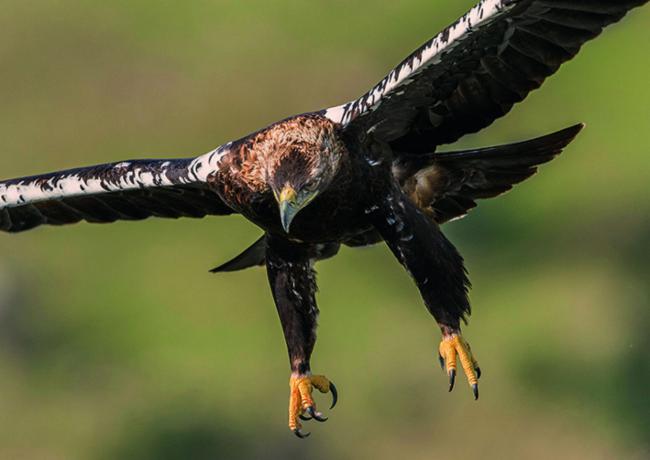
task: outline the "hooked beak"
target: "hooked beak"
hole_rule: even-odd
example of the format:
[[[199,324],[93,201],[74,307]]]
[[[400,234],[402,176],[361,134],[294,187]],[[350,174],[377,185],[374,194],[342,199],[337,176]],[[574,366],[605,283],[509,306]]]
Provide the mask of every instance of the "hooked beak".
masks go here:
[[[290,227],[293,220],[302,207],[298,203],[296,191],[290,186],[286,185],[279,195],[277,199],[279,206],[281,222],[285,232],[289,233]]]
[[[297,192],[293,187],[287,184],[279,194],[276,193],[276,199],[279,205],[280,214],[282,226],[287,234],[289,232],[291,224],[299,212],[303,209],[318,195],[318,191],[305,191],[305,190]]]

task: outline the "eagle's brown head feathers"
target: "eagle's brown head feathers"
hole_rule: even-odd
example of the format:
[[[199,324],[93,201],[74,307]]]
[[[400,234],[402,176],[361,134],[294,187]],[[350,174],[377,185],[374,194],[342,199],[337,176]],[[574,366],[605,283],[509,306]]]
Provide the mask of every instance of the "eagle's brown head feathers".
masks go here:
[[[263,181],[272,191],[279,205],[283,228],[288,232],[293,218],[317,196],[328,188],[337,173],[346,150],[344,145],[337,135],[335,124],[325,118],[311,115],[301,116],[276,124],[256,137],[250,147],[251,152],[262,166],[258,171],[264,175]]]

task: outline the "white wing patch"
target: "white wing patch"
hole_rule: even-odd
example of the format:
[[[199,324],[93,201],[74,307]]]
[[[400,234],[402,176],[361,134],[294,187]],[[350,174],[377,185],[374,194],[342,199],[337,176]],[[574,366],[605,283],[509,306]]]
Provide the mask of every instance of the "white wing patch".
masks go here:
[[[457,21],[424,45],[391,72],[369,92],[358,100],[325,110],[324,115],[332,121],[345,125],[363,113],[374,110],[380,105],[383,97],[397,88],[406,86],[413,82],[413,77],[429,66],[439,62],[442,54],[454,48],[477,27],[490,22],[513,7],[520,0],[483,0]]]
[[[136,160],[72,170],[0,182],[0,209],[21,206],[30,203],[75,196],[101,194],[106,193],[205,182],[210,174],[217,170],[222,159],[229,151],[229,143],[206,154],[191,160]]]
[[[221,161],[226,154],[230,153],[230,148],[233,143],[229,142],[205,154],[198,157],[191,162],[188,169],[190,174],[194,179],[195,181],[206,182],[209,175],[218,170]]]
[[[162,175],[145,171],[140,168],[129,169],[123,164],[114,165],[115,169],[124,171],[117,180],[109,180],[98,177],[88,177],[80,173],[63,173],[53,175],[47,179],[43,178],[25,179],[6,184],[0,184],[0,204],[2,208],[19,206],[28,203],[73,196],[88,195],[156,186],[165,186],[174,185],[171,181]]]

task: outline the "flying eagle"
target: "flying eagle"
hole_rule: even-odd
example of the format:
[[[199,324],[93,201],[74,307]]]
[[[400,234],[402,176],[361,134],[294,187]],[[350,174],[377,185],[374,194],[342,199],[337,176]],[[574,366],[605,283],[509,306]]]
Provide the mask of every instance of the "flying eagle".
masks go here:
[[[438,355],[454,387],[458,360],[477,399],[480,368],[461,332],[461,324],[470,314],[468,291],[470,285],[461,255],[439,229],[442,223],[463,217],[481,199],[498,196],[536,173],[538,166],[555,158],[579,134],[582,124],[526,142],[474,150],[439,153],[437,148],[480,130],[506,114],[578,52],[583,44],[648,0],[483,0],[456,22],[414,52],[360,99],[336,107],[294,116],[196,158],[126,161],[0,182],[0,229],[7,232],[25,231],[44,224],[61,225],[85,221],[95,223],[145,219],[152,216],[170,218],[215,216],[239,213],[264,230],[264,236],[236,258],[212,271],[227,272],[265,264],[286,340],[291,367],[289,417],[289,429],[304,438],[300,420],[326,420],[312,400],[313,388],[337,398],[336,387],[324,376],[311,374],[310,359],[316,338],[317,319],[315,262],[336,255],[341,245],[357,247],[385,242],[414,280],[426,306],[443,333]]]

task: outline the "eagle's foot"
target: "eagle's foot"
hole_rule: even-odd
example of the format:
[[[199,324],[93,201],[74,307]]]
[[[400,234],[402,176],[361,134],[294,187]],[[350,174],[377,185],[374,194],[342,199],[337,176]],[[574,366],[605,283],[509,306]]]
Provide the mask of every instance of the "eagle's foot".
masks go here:
[[[336,405],[338,398],[338,393],[335,385],[324,376],[302,375],[292,375],[290,382],[289,427],[294,434],[300,438],[306,438],[311,434],[301,432],[302,426],[299,420],[307,421],[313,419],[319,422],[324,422],[328,419],[323,414],[317,411],[315,403],[312,397],[312,393],[314,388],[318,389],[321,393],[326,393],[331,392],[333,399],[330,409]]]
[[[472,389],[475,399],[479,397],[478,381],[481,376],[481,370],[471,351],[470,345],[464,340],[459,331],[454,332],[445,333],[439,347],[439,356],[441,367],[448,373],[450,384],[449,389],[450,393],[454,387],[457,370],[457,358],[459,358],[464,372]]]

